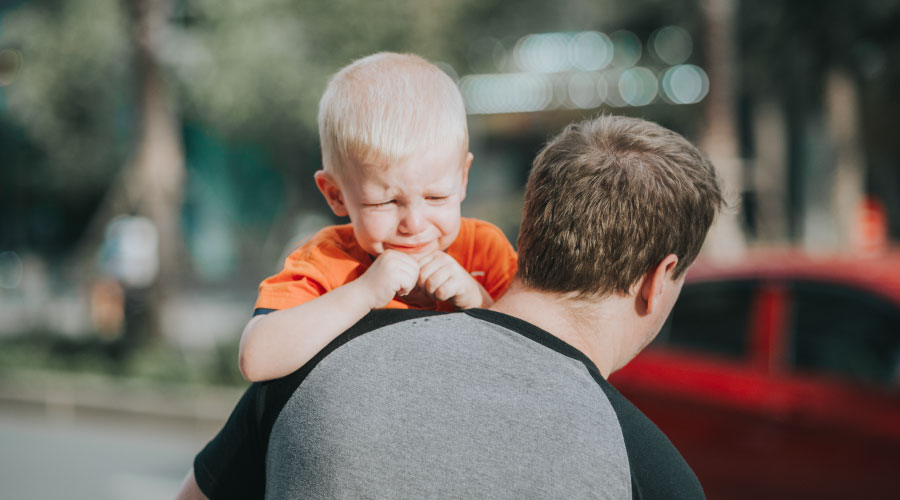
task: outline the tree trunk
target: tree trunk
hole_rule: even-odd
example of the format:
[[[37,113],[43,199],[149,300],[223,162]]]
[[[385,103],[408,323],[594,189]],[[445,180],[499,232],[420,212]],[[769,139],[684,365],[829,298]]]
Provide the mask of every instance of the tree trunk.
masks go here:
[[[846,73],[834,70],[828,73],[826,92],[829,131],[834,150],[835,167],[831,200],[831,212],[835,222],[839,251],[861,251],[865,244],[859,231],[860,217],[864,202],[864,187],[865,171],[859,131],[859,103],[856,88],[853,81]]]
[[[181,136],[157,56],[159,43],[170,7],[170,0],[134,0],[137,32],[137,68],[140,80],[139,109],[139,134],[134,157],[126,183],[138,213],[149,218],[156,227],[159,237],[159,273],[156,281],[146,293],[148,333],[154,337],[160,334],[161,301],[173,293],[182,269],[183,237],[180,226],[180,216],[185,178],[185,164]]]
[[[184,243],[180,227],[180,216],[185,178],[185,162],[180,130],[167,91],[165,80],[157,56],[157,42],[162,33],[171,0],[127,0],[129,10],[132,14],[137,82],[136,118],[138,135],[130,159],[113,181],[84,235],[75,259],[80,269],[92,269],[87,263],[97,262],[98,249],[111,220],[120,215],[140,215],[151,221],[157,233],[158,247],[154,253],[158,256],[158,271],[152,283],[146,287],[130,286],[126,279],[122,284],[125,290],[125,341],[130,344],[161,335],[162,301],[173,293],[183,268]]]
[[[734,66],[736,59],[734,47],[735,0],[702,0],[701,5],[705,14],[707,69],[710,81],[710,89],[705,102],[705,125],[700,141],[701,146],[717,169],[723,183],[727,200],[732,207],[721,212],[710,231],[703,253],[713,258],[737,258],[743,253],[746,243],[739,221],[738,195],[743,190],[742,165],[738,152],[734,91]]]
[[[758,240],[764,244],[782,244],[789,240],[788,216],[789,212],[787,187],[789,183],[788,175],[787,130],[783,108],[776,102],[768,100],[756,107],[754,123],[757,152],[753,170],[752,188],[756,194],[757,205],[755,214]]]

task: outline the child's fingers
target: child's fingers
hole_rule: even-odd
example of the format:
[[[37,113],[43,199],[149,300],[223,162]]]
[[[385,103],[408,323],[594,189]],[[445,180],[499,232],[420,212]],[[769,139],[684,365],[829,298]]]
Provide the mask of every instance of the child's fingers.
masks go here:
[[[428,279],[437,271],[442,267],[433,261],[431,261],[426,264],[420,267],[418,275],[418,283],[421,287],[426,288],[426,284]]]
[[[414,289],[418,282],[419,270],[418,265],[414,262],[410,263],[406,262],[397,270],[398,284],[397,295],[404,296],[408,294]]]
[[[446,298],[437,297],[437,290],[451,280],[453,273],[449,270],[443,267],[436,270],[427,277],[423,286],[428,293],[433,295],[440,300],[446,300]]]
[[[409,294],[417,284],[419,273],[419,265],[417,260],[406,254],[392,250],[388,250],[377,257],[375,261],[366,274],[376,290],[383,290],[376,293],[388,293],[392,298],[395,294],[401,296]]]
[[[433,261],[426,266],[420,269],[418,280],[419,285],[430,294],[434,295],[435,290],[452,278],[458,271],[451,266],[440,262]]]
[[[418,269],[420,265],[419,261],[414,258],[414,257],[404,253],[393,250],[388,250],[378,258],[384,258],[395,264]]]
[[[408,274],[406,274],[401,282],[398,294],[402,296],[409,294],[417,285],[418,278],[417,270],[409,270]]]
[[[427,279],[440,270],[445,270],[449,272],[459,271],[464,272],[461,266],[458,265],[455,260],[442,252],[439,252],[440,255],[433,254],[427,261],[420,262],[420,268],[419,272],[420,280],[420,284],[424,285]]]
[[[448,265],[453,264],[457,264],[456,260],[451,257],[443,251],[435,251],[418,258],[419,267]]]
[[[433,294],[436,299],[442,301],[449,301],[460,294],[461,292],[457,283],[453,279],[448,279],[436,288]]]

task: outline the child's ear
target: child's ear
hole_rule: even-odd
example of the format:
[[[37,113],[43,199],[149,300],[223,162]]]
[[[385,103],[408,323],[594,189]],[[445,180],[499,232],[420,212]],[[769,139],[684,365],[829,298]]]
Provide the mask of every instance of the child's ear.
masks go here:
[[[461,188],[462,190],[461,201],[465,199],[466,193],[467,183],[469,170],[474,157],[472,153],[468,151],[465,162],[463,166],[462,181]]]
[[[325,198],[335,215],[341,217],[347,216],[348,212],[344,202],[340,186],[333,175],[323,170],[318,170],[314,176],[317,187]]]

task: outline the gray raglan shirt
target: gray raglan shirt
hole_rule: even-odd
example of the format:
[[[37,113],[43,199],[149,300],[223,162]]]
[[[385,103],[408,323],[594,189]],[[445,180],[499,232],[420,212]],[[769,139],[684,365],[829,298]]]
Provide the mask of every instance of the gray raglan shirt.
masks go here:
[[[703,498],[702,490],[690,469],[664,435],[600,376],[595,367],[583,354],[532,324],[491,311],[475,310],[450,314],[395,310],[372,312],[299,371],[283,379],[251,386],[222,431],[195,459],[195,475],[202,490],[210,499],[241,498],[291,499],[300,498]]]

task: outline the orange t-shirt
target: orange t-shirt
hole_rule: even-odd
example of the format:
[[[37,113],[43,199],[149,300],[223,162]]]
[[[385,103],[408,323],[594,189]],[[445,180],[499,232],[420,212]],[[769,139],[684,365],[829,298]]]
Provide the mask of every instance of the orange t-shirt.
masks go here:
[[[299,305],[324,294],[361,276],[375,260],[356,243],[351,224],[325,227],[286,258],[283,269],[260,284],[256,308],[281,310]],[[445,252],[451,256],[479,282],[495,300],[506,291],[516,271],[517,257],[513,248],[499,228],[487,222],[462,217],[458,236]],[[405,303],[402,297],[396,297],[384,308],[417,309],[421,307]],[[434,309],[441,311],[451,311],[455,308],[448,302],[438,302]]]

